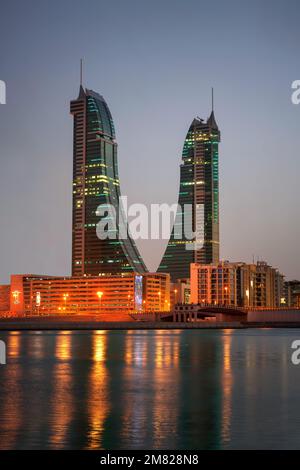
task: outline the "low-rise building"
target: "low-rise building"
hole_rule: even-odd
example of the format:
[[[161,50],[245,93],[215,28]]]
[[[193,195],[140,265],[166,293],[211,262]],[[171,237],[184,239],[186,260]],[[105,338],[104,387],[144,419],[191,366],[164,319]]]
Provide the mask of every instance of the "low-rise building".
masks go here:
[[[189,304],[190,302],[190,279],[188,278],[182,278],[184,279],[179,279],[174,283],[171,284],[171,295],[170,293],[171,301],[171,306],[173,309],[175,305],[179,303],[182,304]]]
[[[262,261],[257,262],[257,264],[248,264],[241,262],[233,262],[223,261],[217,264],[202,265],[195,263],[191,264],[191,302],[199,304],[251,307],[279,307],[283,301],[283,276],[273,267]]]
[[[287,307],[300,307],[300,281],[298,280],[293,280],[291,281],[286,281],[284,284],[284,291],[285,303]]]
[[[121,276],[73,277],[63,277],[28,275],[12,275],[10,290],[10,312],[21,315],[89,314],[122,312],[170,311],[170,283],[169,274],[157,273],[147,273],[143,274],[127,273]]]
[[[8,311],[10,307],[10,285],[0,285],[0,312],[3,311]]]
[[[214,265],[213,264],[205,265],[195,263],[191,264],[191,303],[199,304],[224,305],[237,305],[237,293],[236,270],[235,266],[227,262],[221,262],[221,263]]]

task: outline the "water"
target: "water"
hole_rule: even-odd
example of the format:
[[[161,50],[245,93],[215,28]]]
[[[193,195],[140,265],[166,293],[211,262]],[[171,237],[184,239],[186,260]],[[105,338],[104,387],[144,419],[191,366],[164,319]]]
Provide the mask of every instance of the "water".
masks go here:
[[[0,339],[7,341],[8,365],[0,365],[0,449],[179,449],[300,448],[300,367],[291,364],[291,342],[300,337],[300,330],[265,329],[261,330],[201,330],[145,331],[49,332],[0,332]]]

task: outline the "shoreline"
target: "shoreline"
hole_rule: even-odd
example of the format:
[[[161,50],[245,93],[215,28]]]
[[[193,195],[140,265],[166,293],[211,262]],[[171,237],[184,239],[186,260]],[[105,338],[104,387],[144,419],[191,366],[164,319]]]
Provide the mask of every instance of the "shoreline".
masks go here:
[[[78,323],[50,323],[46,324],[36,323],[23,324],[9,323],[5,325],[0,324],[0,331],[56,331],[64,330],[77,331],[109,330],[162,330],[195,329],[243,329],[249,327],[236,323],[232,324],[224,323],[206,323],[201,325],[189,323],[150,322],[103,322],[85,323],[82,322]]]
[[[43,317],[34,318],[20,318],[16,319],[6,318],[0,319],[0,331],[41,331],[72,330],[76,331],[85,330],[89,331],[98,330],[156,330],[215,329],[229,329],[272,328],[300,328],[300,322],[249,322],[245,321],[229,322],[218,322],[208,321],[188,322],[140,321],[116,322],[101,321],[92,317],[67,319]]]

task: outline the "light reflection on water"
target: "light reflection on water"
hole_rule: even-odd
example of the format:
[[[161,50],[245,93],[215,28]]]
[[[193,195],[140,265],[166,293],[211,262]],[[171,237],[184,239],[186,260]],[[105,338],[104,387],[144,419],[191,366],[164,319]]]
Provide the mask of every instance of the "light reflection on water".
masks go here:
[[[8,364],[0,367],[0,449],[62,449],[101,449],[136,448],[155,449],[286,448],[300,448],[298,433],[300,422],[300,367],[293,366],[290,361],[290,344],[299,336],[296,330],[229,330],[223,331],[151,330],[129,331],[61,332],[12,332],[0,334],[7,344]]]
[[[223,356],[222,379],[223,388],[222,403],[222,431],[221,429],[222,440],[224,444],[228,444],[230,440],[231,413],[232,404],[231,401],[233,381],[233,376],[231,366],[231,354],[232,330],[227,330],[227,334],[223,336]]]

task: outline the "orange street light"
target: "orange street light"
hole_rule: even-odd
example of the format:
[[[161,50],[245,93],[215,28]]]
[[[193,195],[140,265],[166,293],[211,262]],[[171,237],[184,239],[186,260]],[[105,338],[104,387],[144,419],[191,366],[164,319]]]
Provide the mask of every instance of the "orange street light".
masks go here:
[[[98,291],[97,294],[97,296],[99,300],[99,313],[101,310],[101,302],[103,294],[103,293],[102,291]]]
[[[247,306],[249,307],[250,298],[250,294],[249,289],[246,289],[246,293],[245,291],[247,299],[247,303],[248,305]]]
[[[224,298],[225,302],[224,302],[226,306],[227,302],[227,298],[228,286],[226,286],[224,287],[225,293],[225,300]]]
[[[159,302],[159,309],[161,309],[161,291],[158,292]]]
[[[63,293],[64,305],[64,310],[66,310],[66,303],[69,296],[68,292],[67,294],[66,292],[64,295]]]

